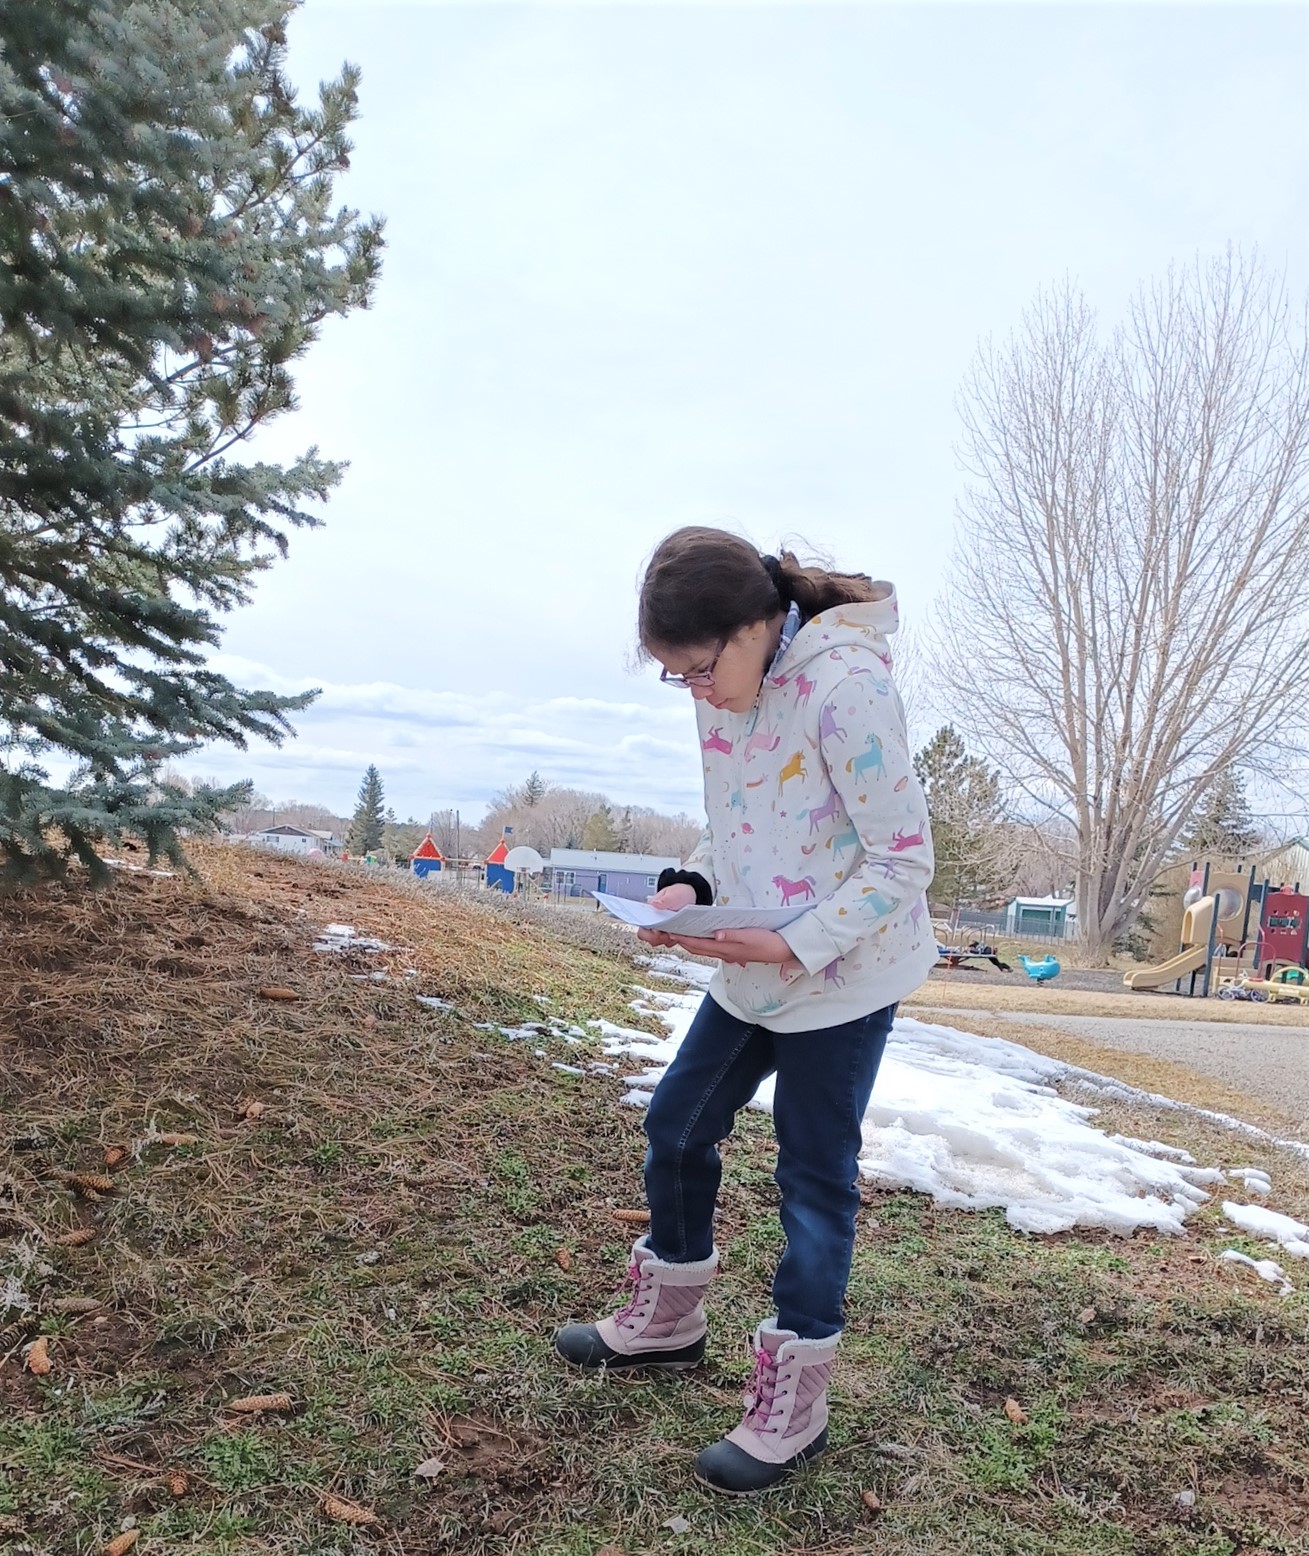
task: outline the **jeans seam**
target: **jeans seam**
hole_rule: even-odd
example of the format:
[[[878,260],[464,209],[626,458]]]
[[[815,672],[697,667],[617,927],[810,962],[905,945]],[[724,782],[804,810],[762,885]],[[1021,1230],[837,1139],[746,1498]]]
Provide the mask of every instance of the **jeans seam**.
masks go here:
[[[674,1169],[674,1194],[679,1242],[679,1250],[685,1257],[687,1246],[684,1203],[682,1166],[686,1144],[695,1125],[713,1094],[721,1084],[726,1075],[756,1031],[756,1027],[752,1025],[744,1032],[735,1048],[722,1065],[711,1082],[702,1093],[698,1103],[688,1116],[685,1128],[676,1146]]]

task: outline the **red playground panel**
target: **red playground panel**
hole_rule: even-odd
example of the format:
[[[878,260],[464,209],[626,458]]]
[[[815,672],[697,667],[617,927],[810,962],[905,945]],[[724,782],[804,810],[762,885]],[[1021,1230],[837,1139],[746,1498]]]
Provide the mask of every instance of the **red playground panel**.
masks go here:
[[[1309,896],[1288,889],[1266,892],[1262,909],[1256,963],[1261,969],[1276,961],[1288,962],[1298,966],[1309,964]]]

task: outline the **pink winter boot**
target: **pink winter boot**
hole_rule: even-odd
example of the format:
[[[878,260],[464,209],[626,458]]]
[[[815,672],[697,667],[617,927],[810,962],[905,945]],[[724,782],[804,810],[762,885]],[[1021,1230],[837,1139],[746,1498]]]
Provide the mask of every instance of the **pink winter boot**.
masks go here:
[[[634,1243],[627,1276],[634,1290],[623,1308],[594,1324],[570,1324],[556,1332],[555,1347],[570,1362],[586,1368],[605,1367],[613,1371],[637,1368],[685,1369],[697,1365],[704,1355],[706,1327],[703,1298],[718,1265],[717,1249],[704,1261],[676,1264],[656,1259],[645,1236]]]
[[[743,1496],[774,1486],[796,1468],[820,1455],[826,1449],[828,1416],[826,1392],[839,1335],[820,1340],[800,1339],[794,1332],[775,1328],[776,1318],[765,1321],[756,1332],[751,1346],[756,1368],[744,1397],[746,1409],[742,1422],[723,1440],[699,1453],[695,1463],[695,1477],[716,1491]]]

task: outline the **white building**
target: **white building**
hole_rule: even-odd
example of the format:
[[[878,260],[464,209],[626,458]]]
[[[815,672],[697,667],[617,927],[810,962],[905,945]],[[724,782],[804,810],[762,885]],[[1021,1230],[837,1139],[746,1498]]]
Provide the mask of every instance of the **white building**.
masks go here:
[[[329,831],[310,829],[284,824],[269,827],[247,835],[241,840],[253,846],[284,852],[306,855],[316,851],[331,857],[339,856],[343,847],[342,841]]]

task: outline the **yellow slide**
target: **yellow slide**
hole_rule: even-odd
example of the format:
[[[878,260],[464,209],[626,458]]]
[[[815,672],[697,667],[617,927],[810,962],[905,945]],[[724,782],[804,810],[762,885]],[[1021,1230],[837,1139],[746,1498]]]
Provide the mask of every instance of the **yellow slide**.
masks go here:
[[[1124,983],[1131,989],[1148,989],[1171,983],[1184,976],[1203,969],[1207,955],[1207,945],[1189,947],[1177,955],[1156,967],[1135,970],[1124,975]]]

